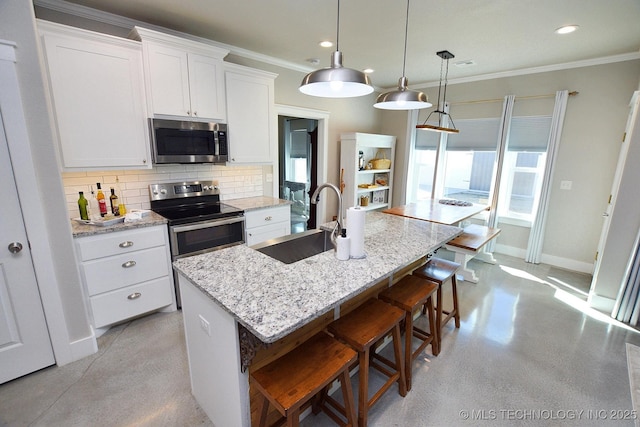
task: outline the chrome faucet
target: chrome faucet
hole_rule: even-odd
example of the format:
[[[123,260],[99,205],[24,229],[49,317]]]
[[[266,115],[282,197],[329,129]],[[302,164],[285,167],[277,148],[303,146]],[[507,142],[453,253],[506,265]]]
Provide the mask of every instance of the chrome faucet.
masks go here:
[[[335,250],[337,244],[336,241],[337,237],[341,234],[343,222],[342,211],[342,196],[339,189],[334,185],[330,183],[324,183],[316,188],[316,189],[311,197],[311,203],[316,204],[320,199],[320,192],[325,188],[330,188],[334,190],[338,198],[338,214],[336,217],[336,224],[332,232],[331,236],[331,240]]]

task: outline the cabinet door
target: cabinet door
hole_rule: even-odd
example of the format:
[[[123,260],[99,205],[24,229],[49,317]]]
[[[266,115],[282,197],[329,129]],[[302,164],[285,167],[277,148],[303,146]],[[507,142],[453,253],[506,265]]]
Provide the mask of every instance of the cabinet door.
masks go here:
[[[188,54],[189,81],[191,100],[191,112],[193,117],[223,120],[226,118],[224,87],[224,73],[222,69],[222,61],[217,59],[195,54]]]
[[[45,32],[43,36],[54,112],[59,142],[62,166],[66,168],[146,168],[151,167],[142,68],[142,54],[140,48],[133,43],[115,42],[113,38],[106,37],[102,40],[95,36],[84,38]]]
[[[246,243],[248,247],[268,240],[284,236],[291,234],[291,227],[290,222],[283,222],[253,228],[246,230]]]
[[[189,82],[188,59],[185,51],[152,43],[148,43],[145,47],[148,63],[148,76],[151,88],[151,98],[154,114],[158,114],[182,116],[191,116],[191,111],[189,89]]]
[[[269,78],[263,78],[227,71],[225,75],[225,79],[227,94],[227,111],[230,159],[230,163],[267,163],[272,161],[271,143],[273,100],[273,80]]]

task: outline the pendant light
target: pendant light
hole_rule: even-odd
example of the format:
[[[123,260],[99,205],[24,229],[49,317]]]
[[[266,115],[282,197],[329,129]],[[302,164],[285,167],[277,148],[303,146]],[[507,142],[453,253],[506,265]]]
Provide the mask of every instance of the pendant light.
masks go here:
[[[453,133],[459,133],[459,130],[455,128],[455,125],[450,115],[445,111],[446,99],[446,93],[448,78],[449,59],[454,58],[453,54],[445,50],[436,53],[441,59],[441,65],[440,80],[438,94],[438,109],[431,112],[425,121],[424,124],[415,126],[418,129],[422,129],[440,132]],[[432,114],[438,114],[438,125],[431,125],[427,123]],[[446,60],[446,71],[444,75],[444,91],[442,91],[443,79],[443,67]],[[452,127],[446,127],[450,123]],[[444,118],[448,119],[445,124]],[[441,98],[441,93],[443,94],[442,101]]]
[[[308,95],[320,97],[335,98],[342,98],[362,96],[372,93],[374,89],[371,85],[369,77],[363,72],[343,67],[342,62],[342,52],[339,51],[340,0],[338,0],[336,50],[331,57],[331,67],[320,69],[307,74],[303,79],[299,90]]]
[[[409,14],[409,0],[407,0],[407,9],[405,25],[405,35],[403,65],[403,73],[398,82],[398,89],[396,90],[384,93],[378,96],[376,103],[374,105],[375,108],[390,110],[410,110],[426,108],[433,106],[428,101],[427,95],[422,92],[414,91],[407,88],[408,84],[408,80],[405,75],[406,58]]]

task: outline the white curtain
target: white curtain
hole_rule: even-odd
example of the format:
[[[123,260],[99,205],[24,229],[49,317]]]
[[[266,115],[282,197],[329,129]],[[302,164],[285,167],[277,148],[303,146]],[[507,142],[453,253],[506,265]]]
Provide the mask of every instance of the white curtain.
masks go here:
[[[493,176],[493,182],[491,186],[490,202],[490,212],[487,225],[493,228],[497,227],[498,218],[497,214],[503,163],[508,141],[513,110],[515,99],[515,95],[509,95],[504,98],[503,108],[500,126],[500,134],[497,140],[495,166]],[[486,246],[486,252],[492,253],[495,248],[495,239],[492,239]]]
[[[640,316],[640,302],[639,298],[640,290],[640,231],[639,231],[634,244],[634,250],[630,259],[625,273],[623,285],[620,290],[614,308],[611,315],[618,320],[634,326],[638,325],[638,320]]]
[[[568,90],[556,92],[555,104],[547,150],[547,156],[539,204],[534,221],[531,228],[525,261],[531,263],[539,263],[541,256],[550,195],[551,185],[552,178],[563,125],[568,97]]]

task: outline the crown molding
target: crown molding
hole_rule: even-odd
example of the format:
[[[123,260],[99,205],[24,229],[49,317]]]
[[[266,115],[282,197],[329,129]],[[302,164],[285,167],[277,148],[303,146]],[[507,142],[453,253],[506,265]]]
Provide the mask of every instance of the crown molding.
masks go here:
[[[217,47],[229,51],[229,54],[248,59],[253,60],[304,73],[308,73],[314,70],[313,68],[280,59],[242,48],[181,32],[103,11],[80,5],[75,4],[62,0],[33,0],[33,5],[46,9],[69,15],[74,16],[124,29],[128,32],[137,26],[161,32]]]
[[[549,72],[614,63],[636,60],[640,59],[640,51],[622,54],[571,62],[555,64],[544,66],[527,68],[502,72],[492,73],[448,80],[447,85],[458,84],[495,79]],[[412,89],[421,89],[431,87],[438,87],[439,81],[432,82],[420,83],[412,85]]]

